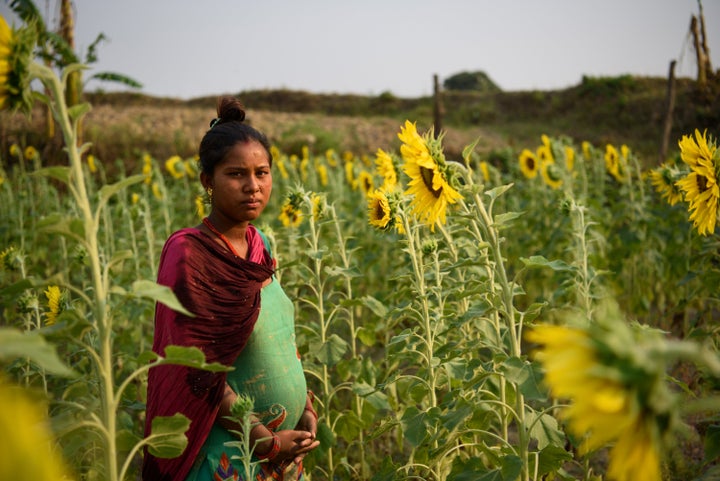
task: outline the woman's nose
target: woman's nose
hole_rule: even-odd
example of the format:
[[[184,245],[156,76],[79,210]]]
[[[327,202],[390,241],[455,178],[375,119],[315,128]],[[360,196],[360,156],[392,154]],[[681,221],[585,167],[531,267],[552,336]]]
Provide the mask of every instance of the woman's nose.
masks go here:
[[[257,178],[254,176],[250,176],[246,185],[246,190],[250,192],[256,192],[260,190],[260,185]]]

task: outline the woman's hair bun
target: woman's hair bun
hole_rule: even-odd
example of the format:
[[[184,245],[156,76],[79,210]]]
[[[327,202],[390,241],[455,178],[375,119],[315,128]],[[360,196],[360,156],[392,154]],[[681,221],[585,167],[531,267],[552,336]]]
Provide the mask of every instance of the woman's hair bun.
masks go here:
[[[243,104],[237,98],[230,96],[224,96],[219,99],[217,109],[218,116],[221,120],[220,123],[235,121],[242,122],[245,118],[245,112]]]

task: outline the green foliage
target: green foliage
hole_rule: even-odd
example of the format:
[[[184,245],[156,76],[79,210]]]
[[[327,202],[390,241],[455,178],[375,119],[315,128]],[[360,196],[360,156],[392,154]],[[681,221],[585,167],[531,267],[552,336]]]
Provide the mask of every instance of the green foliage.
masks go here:
[[[484,71],[476,71],[474,72],[462,72],[452,75],[444,80],[443,85],[446,90],[463,91],[472,91],[488,93],[493,93],[498,92],[501,90],[490,78]]]

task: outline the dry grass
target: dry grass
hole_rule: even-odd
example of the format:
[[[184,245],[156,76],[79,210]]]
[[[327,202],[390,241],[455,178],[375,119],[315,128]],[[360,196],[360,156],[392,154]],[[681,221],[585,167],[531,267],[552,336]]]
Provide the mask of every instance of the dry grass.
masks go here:
[[[176,154],[186,157],[194,155],[214,113],[212,109],[184,105],[150,104],[145,105],[114,106],[110,105],[96,105],[86,116],[83,123],[83,140],[92,144],[92,152],[97,158],[112,161],[119,159],[131,170],[141,155],[147,152],[160,160]],[[332,116],[315,113],[290,113],[249,110],[246,115],[249,122],[267,135],[271,142],[286,152],[295,153],[305,144],[314,153],[321,153],[330,147],[340,152],[348,150],[358,155],[374,155],[379,148],[386,150],[397,149],[399,142],[397,136],[402,122],[390,117],[376,117]],[[11,115],[4,112],[0,118],[3,126],[0,130],[0,147],[5,153],[11,144],[44,146],[45,158],[51,158],[58,153],[60,141],[46,142],[43,111],[37,108],[29,118],[19,114]],[[464,147],[478,139],[478,152],[485,152],[506,146],[502,136],[484,127],[450,128],[446,130],[445,143],[448,156],[458,158]],[[429,127],[418,123],[419,130]]]

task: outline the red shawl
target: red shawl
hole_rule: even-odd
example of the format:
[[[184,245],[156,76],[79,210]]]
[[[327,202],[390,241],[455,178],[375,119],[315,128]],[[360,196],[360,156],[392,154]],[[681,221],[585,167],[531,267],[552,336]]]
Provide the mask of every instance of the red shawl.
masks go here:
[[[166,241],[161,257],[157,283],[171,287],[185,308],[197,316],[191,318],[176,312],[159,302],[156,306],[153,351],[162,356],[167,345],[198,346],[205,354],[207,362],[217,362],[231,366],[247,342],[259,314],[261,284],[273,274],[272,261],[257,230],[249,224],[247,234],[250,261],[236,257],[213,239],[196,228],[186,228],[175,233]],[[187,435],[189,444],[181,456],[170,459],[156,458],[146,451],[143,463],[143,480],[148,481],[175,481],[184,480],[191,468],[215,420],[224,390],[226,375],[176,365],[154,367],[149,371],[145,434],[149,436],[152,419],[156,416],[171,416],[179,412],[192,420]]]

